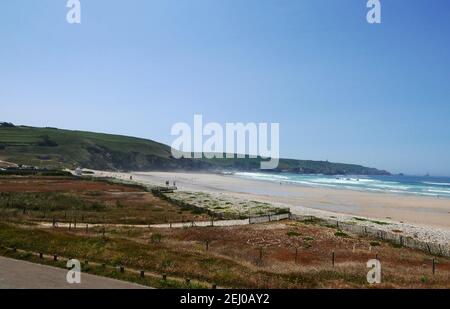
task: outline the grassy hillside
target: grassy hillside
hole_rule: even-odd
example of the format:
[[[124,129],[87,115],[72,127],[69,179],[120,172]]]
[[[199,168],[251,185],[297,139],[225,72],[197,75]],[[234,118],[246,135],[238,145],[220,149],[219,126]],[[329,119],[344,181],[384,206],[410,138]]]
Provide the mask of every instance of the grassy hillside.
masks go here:
[[[95,169],[112,170],[173,170],[177,169],[190,170],[215,170],[219,169],[258,170],[260,159],[176,159],[172,158],[169,146],[149,140],[125,136],[50,128],[39,128],[24,126],[15,126],[11,124],[3,123],[0,127],[0,160],[28,165],[53,168],[72,168],[78,166]],[[281,159],[277,172],[282,170],[298,173],[350,174],[372,175],[377,174],[387,174],[387,172],[352,164],[346,164],[316,161]]]

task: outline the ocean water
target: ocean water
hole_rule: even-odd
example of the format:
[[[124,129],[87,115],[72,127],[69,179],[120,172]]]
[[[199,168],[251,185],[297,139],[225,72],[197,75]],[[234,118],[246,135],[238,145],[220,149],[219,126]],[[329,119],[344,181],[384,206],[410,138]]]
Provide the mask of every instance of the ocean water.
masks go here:
[[[415,195],[430,196],[438,198],[450,198],[450,177],[412,176],[357,176],[339,175],[335,176],[319,175],[302,175],[286,173],[277,174],[267,173],[239,172],[234,174],[236,176],[251,179],[269,181],[279,183],[287,183],[318,187],[342,189],[347,189],[372,192],[408,194]]]

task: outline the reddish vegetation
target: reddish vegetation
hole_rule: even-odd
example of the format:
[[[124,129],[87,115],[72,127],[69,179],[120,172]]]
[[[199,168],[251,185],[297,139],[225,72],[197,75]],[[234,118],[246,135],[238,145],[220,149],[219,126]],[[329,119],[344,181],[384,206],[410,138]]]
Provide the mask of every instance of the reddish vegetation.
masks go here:
[[[146,267],[150,270],[164,271],[182,276],[219,283],[229,287],[296,288],[351,288],[370,287],[366,280],[368,260],[377,257],[381,260],[383,281],[376,287],[397,288],[450,288],[450,260],[442,257],[434,257],[423,252],[393,245],[382,241],[344,233],[333,227],[324,226],[317,222],[284,221],[244,226],[169,229],[121,227],[107,226],[106,233],[107,245],[100,250],[110,259],[119,256],[129,262],[131,266]],[[86,202],[84,206],[71,211],[61,210],[54,210],[44,214],[39,209],[25,213],[5,208],[0,218],[9,223],[14,222],[14,228],[22,229],[31,227],[17,223],[55,219],[59,221],[70,220],[74,214],[80,221],[83,217],[85,223],[103,223],[144,224],[206,219],[207,215],[193,213],[154,196],[150,193],[130,186],[62,177],[0,178],[0,192],[34,192],[30,194],[36,202],[40,195],[53,195],[46,192],[55,192],[59,195],[69,195]],[[84,230],[62,229],[50,229],[54,239],[76,236],[79,242],[101,240],[101,229],[92,229],[88,234]],[[432,275],[432,258],[437,260],[437,273]],[[92,246],[80,246],[82,254],[87,254]],[[335,265],[332,267],[332,252],[335,252]],[[42,238],[42,245],[46,246],[48,238]],[[102,206],[96,209],[91,206],[96,203]],[[45,207],[48,201],[44,199],[42,203]],[[12,233],[4,238],[10,240]],[[24,243],[29,240],[26,234]]]
[[[82,218],[89,223],[97,223],[102,222],[132,224],[149,224],[199,220],[210,220],[207,214],[194,213],[190,210],[183,209],[150,193],[137,187],[92,180],[84,180],[68,177],[46,177],[0,177],[0,193],[13,193],[40,194],[55,193],[73,197],[84,202],[87,206],[82,210],[74,208],[72,213],[70,208],[63,210],[44,213],[42,211],[28,212],[26,219],[42,221],[55,219],[61,222],[68,219],[66,213]],[[102,205],[101,209],[94,209],[88,205]]]
[[[72,192],[95,191],[128,192],[136,192],[141,190],[128,186],[119,185],[96,181],[79,180],[74,178],[62,177],[0,177],[0,192]]]
[[[367,261],[376,257],[382,262],[383,272],[386,278],[385,287],[407,286],[414,287],[421,286],[420,281],[421,276],[433,277],[431,273],[432,267],[431,261],[433,257],[423,252],[406,248],[399,248],[387,243],[353,235],[343,236],[335,236],[336,229],[319,225],[305,224],[297,222],[288,222],[284,223],[274,223],[241,227],[208,229],[207,233],[201,228],[182,230],[170,231],[171,235],[181,242],[204,242],[208,240],[211,253],[229,257],[236,261],[241,261],[261,266],[265,269],[277,273],[288,273],[294,270],[311,269],[319,270],[324,269],[330,269],[333,250],[335,254],[335,266],[342,271],[356,272],[361,279],[367,271],[366,265]],[[439,274],[434,277],[438,280],[450,276],[450,263],[447,258],[435,257],[438,262]],[[263,260],[259,264],[260,254],[262,249]],[[450,287],[450,280],[442,286],[443,287]],[[297,264],[295,264],[296,247],[297,249]],[[345,286],[353,286],[347,284],[341,283]]]

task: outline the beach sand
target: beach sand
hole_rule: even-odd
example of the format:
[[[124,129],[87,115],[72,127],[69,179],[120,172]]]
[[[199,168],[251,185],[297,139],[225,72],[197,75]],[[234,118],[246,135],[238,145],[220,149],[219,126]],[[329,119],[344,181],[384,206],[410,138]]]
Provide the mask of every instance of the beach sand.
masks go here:
[[[335,189],[311,187],[294,184],[282,184],[258,180],[252,180],[230,175],[211,174],[207,173],[161,172],[109,173],[103,172],[109,176],[128,179],[131,174],[134,181],[157,185],[164,185],[166,180],[170,180],[171,186],[174,180],[179,190],[220,193],[249,200],[263,201],[290,208],[292,213],[303,214],[337,216],[341,215],[358,216],[381,220],[387,220],[427,227],[436,227],[450,231],[450,199],[427,197],[423,196],[365,192],[345,189]]]

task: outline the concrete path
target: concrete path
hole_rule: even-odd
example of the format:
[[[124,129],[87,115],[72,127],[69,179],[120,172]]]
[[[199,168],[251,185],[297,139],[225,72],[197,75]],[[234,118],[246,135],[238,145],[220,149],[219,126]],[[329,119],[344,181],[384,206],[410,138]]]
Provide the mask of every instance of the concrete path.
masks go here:
[[[84,273],[81,274],[81,284],[71,284],[67,283],[66,278],[67,270],[44,265],[36,264],[25,261],[16,260],[4,257],[0,257],[0,289],[142,289],[149,288],[141,285],[93,275]]]

